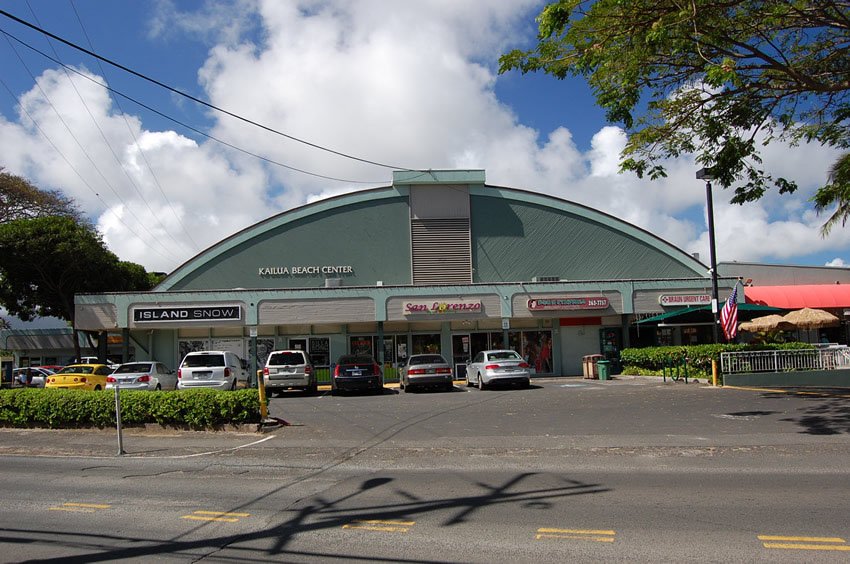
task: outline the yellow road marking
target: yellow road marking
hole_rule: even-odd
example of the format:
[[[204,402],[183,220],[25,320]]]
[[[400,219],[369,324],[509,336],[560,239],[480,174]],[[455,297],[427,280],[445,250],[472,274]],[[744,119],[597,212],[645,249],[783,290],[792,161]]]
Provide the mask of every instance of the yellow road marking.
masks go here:
[[[109,509],[112,505],[102,504],[78,503],[70,502],[68,503],[63,503],[62,506],[54,507],[50,507],[49,510],[58,511],[80,512],[87,513],[93,513],[100,509]]]
[[[180,518],[191,520],[207,521],[228,522],[236,522],[240,519],[236,518],[210,517],[206,517],[191,515],[185,515]]]
[[[837,537],[818,537],[796,536],[762,535],[758,535],[758,539],[762,541],[785,541],[783,542],[763,542],[764,548],[773,549],[798,550],[837,551],[850,551],[850,547],[843,538]],[[820,543],[818,544],[805,544],[807,543]]]
[[[180,518],[184,519],[204,521],[231,522],[237,522],[240,517],[247,517],[251,515],[248,513],[229,512],[215,511],[210,511],[198,510],[189,515],[185,515]]]
[[[800,544],[795,544],[791,543],[787,544],[783,543],[762,543],[765,548],[783,549],[804,550],[833,551],[850,551],[850,546],[846,545],[812,544],[814,545]]]
[[[410,527],[414,525],[415,521],[374,520],[373,520],[356,520],[351,523],[342,526],[343,529],[353,529],[390,532],[408,532]]]
[[[616,532],[612,530],[584,529],[538,528],[535,540],[548,539],[560,539],[583,540],[598,542],[614,543]]]
[[[759,535],[758,536],[758,540],[771,541],[791,541],[837,543],[843,543],[847,542],[843,538],[835,537],[816,537],[794,536]]]

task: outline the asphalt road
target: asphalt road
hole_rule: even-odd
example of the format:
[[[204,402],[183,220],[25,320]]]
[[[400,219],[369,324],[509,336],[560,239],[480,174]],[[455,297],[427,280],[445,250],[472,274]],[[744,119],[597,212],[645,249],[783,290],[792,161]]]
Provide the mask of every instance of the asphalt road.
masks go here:
[[[400,393],[391,389],[380,395],[310,396],[295,393],[271,400],[270,414],[290,424],[256,433],[200,433],[128,429],[123,436],[124,455],[118,457],[116,431],[0,430],[1,562],[50,560],[99,561],[320,562],[348,560],[374,562],[553,562],[576,561],[683,562],[846,562],[850,556],[850,391],[791,393],[709,388],[701,384],[665,384],[644,377],[607,382],[568,379],[543,381],[533,388],[484,391],[459,387],[452,393]]]

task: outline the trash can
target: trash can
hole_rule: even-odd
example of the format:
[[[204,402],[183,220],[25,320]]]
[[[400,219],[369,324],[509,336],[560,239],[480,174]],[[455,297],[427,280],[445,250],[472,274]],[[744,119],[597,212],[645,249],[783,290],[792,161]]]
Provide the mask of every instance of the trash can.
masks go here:
[[[599,354],[594,354],[590,355],[587,355],[582,358],[583,376],[586,379],[598,379],[598,371],[597,362],[603,359],[603,356]]]
[[[596,364],[598,369],[598,376],[599,380],[608,380],[609,378],[611,361],[605,360],[598,360]]]

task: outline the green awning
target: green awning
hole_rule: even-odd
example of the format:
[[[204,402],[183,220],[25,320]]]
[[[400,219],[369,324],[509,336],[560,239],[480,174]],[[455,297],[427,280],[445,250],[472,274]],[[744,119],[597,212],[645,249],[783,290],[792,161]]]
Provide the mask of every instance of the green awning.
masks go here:
[[[702,305],[704,306],[688,307],[666,312],[637,322],[634,324],[641,324],[658,323],[662,321],[668,321],[672,319],[684,321],[685,318],[700,318],[705,317],[707,321],[708,317],[705,312],[711,314],[711,305]],[[775,307],[744,303],[738,303],[739,320],[743,320],[762,315],[784,311],[780,308]]]

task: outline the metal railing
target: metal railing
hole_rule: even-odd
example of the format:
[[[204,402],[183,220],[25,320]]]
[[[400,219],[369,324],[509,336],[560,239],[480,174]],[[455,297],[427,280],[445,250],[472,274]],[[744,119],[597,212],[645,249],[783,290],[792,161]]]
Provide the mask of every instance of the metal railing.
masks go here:
[[[850,349],[846,346],[837,346],[822,349],[800,350],[747,351],[721,353],[721,371],[725,374],[764,372],[781,372],[799,370],[822,370],[845,369],[850,368]]]

